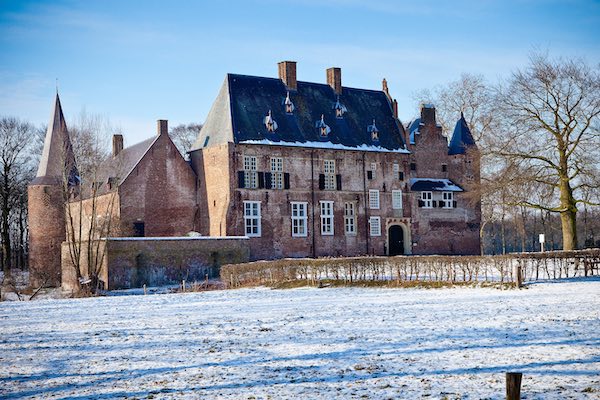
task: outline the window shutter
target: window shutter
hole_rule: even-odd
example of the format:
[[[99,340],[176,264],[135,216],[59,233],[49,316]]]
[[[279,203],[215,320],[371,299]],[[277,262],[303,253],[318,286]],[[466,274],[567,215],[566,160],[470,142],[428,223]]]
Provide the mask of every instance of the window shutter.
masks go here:
[[[337,191],[342,190],[342,179],[341,174],[337,174],[336,177],[336,189],[339,190]]]
[[[258,172],[258,188],[261,189],[265,187],[265,177],[263,172]]]
[[[402,172],[397,173],[399,174],[399,178],[397,179],[401,180],[404,180],[404,173]]]
[[[373,178],[372,173],[373,172],[369,170],[368,172],[367,170],[367,179],[371,180]]]
[[[457,201],[453,201],[453,205],[452,203],[453,208],[457,208]]]
[[[433,200],[432,203],[432,207],[437,208],[438,204],[437,205],[437,201]]]
[[[289,173],[284,173],[284,189],[290,189],[290,177]]]
[[[272,174],[269,172],[265,172],[265,188],[268,189],[272,189]]]
[[[319,190],[324,190],[325,186],[325,176],[324,174],[320,174],[319,177]]]
[[[245,175],[244,171],[238,171],[238,187],[240,188],[244,188],[245,186]]]
[[[420,200],[418,200],[418,207],[423,207],[424,205],[424,201]]]

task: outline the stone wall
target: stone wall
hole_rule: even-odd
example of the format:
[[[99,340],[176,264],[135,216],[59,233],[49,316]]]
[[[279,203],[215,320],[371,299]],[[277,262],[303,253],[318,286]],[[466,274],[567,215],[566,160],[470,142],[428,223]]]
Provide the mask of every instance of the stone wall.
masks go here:
[[[154,286],[179,283],[184,279],[190,282],[197,280],[204,280],[207,273],[211,278],[219,276],[219,267],[225,264],[247,262],[249,258],[249,243],[246,237],[191,237],[135,238],[111,238],[104,242],[106,247],[105,265],[100,278],[106,283],[105,288],[110,290],[141,287],[145,284],[149,286]],[[68,246],[65,242],[63,246],[63,281],[62,286],[64,290],[72,290],[76,285],[74,270],[68,258]]]

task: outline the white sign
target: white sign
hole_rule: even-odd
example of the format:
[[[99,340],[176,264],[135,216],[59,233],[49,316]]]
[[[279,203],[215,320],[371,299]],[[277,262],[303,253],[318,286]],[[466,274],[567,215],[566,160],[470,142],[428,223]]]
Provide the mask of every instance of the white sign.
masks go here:
[[[545,241],[545,235],[543,234],[539,234],[539,241],[540,243],[544,243]]]

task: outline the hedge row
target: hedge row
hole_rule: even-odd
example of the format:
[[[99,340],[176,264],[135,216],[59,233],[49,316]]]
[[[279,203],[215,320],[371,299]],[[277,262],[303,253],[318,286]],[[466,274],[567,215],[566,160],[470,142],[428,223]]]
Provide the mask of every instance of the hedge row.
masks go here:
[[[323,281],[330,280],[340,281],[348,283],[370,281],[393,281],[397,283],[415,281],[462,283],[485,282],[514,283],[543,279],[556,279],[597,274],[600,267],[600,249],[585,250],[564,252],[560,251],[537,253],[520,253],[492,256],[426,256],[364,257],[284,259],[225,265],[220,268],[221,279],[230,287],[265,285],[275,285],[300,280],[316,285]]]

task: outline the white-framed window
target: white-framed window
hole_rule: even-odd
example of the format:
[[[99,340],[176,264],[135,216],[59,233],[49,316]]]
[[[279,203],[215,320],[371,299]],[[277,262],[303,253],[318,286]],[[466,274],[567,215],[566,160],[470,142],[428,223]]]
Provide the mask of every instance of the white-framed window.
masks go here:
[[[283,157],[271,157],[270,161],[271,167],[271,185],[272,189],[284,189],[283,164]]]
[[[376,178],[377,164],[378,163],[373,162],[371,163],[370,164],[370,168],[372,176],[372,179],[374,179]]]
[[[401,209],[403,208],[402,203],[402,191],[400,190],[392,190],[392,208],[395,209]]]
[[[443,208],[448,209],[453,208],[454,195],[453,192],[442,192],[443,202]]]
[[[379,191],[377,190],[369,190],[369,208],[372,209],[379,209],[380,207],[380,202]]]
[[[393,166],[393,171],[394,173],[398,173],[400,170],[399,164],[398,163],[394,163]]]
[[[321,228],[321,235],[334,235],[334,211],[333,213],[334,201],[320,201],[320,206]]]
[[[381,236],[381,224],[380,217],[378,216],[373,216],[369,218],[369,222],[370,236]]]
[[[307,202],[291,202],[291,219],[292,233],[292,237],[307,237]]]
[[[336,190],[336,177],[335,160],[324,160],[324,178],[325,176],[324,189],[327,190]]]
[[[257,188],[258,184],[257,164],[257,160],[256,156],[243,156],[244,164],[244,188]]]
[[[261,237],[261,216],[260,201],[244,201],[244,214],[245,232],[246,236],[253,237]]]
[[[422,209],[423,208],[432,208],[432,192],[424,191],[425,192],[421,192]]]
[[[355,203],[349,202],[344,203],[344,217],[345,235],[357,235],[356,224],[356,207]]]

